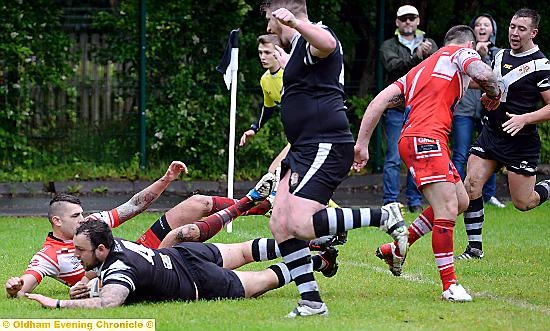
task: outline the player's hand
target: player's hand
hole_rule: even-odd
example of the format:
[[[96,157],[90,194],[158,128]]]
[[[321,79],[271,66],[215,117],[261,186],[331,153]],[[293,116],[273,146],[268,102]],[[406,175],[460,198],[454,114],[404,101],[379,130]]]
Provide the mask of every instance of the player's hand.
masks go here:
[[[272,16],[276,18],[281,24],[288,26],[292,28],[296,28],[297,25],[299,25],[300,21],[295,17],[293,13],[291,13],[288,9],[284,8],[280,8],[272,12]]]
[[[7,294],[11,297],[16,297],[18,292],[21,290],[24,284],[24,280],[22,278],[18,277],[10,277],[7,281],[5,285],[6,290]]]
[[[369,158],[368,147],[369,146],[363,146],[356,144],[354,147],[354,154],[355,152],[354,161],[352,166],[352,170],[358,172],[363,168],[364,168],[367,163]]]
[[[57,300],[57,299],[50,298],[39,294],[30,293],[26,293],[25,296],[30,299],[39,302],[43,307],[48,308],[56,308]]]
[[[506,111],[506,115],[511,118],[502,124],[503,131],[511,135],[512,136],[516,135],[527,123],[523,116],[521,115],[511,114],[507,112]]]
[[[477,42],[476,45],[476,50],[481,57],[483,57],[487,55],[489,51],[489,42]]]
[[[168,168],[164,176],[164,178],[170,181],[172,181],[178,178],[182,171],[183,172],[187,175],[188,171],[187,167],[183,162],[179,161],[172,161],[172,162]]]
[[[495,97],[491,97],[489,96],[485,93],[481,96],[480,100],[485,109],[489,110],[490,111],[497,109],[500,103],[500,99],[502,94],[502,90],[499,90],[499,94]]]
[[[284,49],[277,45],[275,45],[275,52],[273,53],[275,58],[283,69],[285,68],[290,56],[288,53],[286,53]]]
[[[254,130],[250,129],[250,130],[245,131],[241,137],[240,140],[239,146],[241,146],[241,147],[245,145],[249,137],[250,138],[252,137],[256,134]]]
[[[81,281],[79,281],[74,285],[70,288],[69,293],[71,299],[80,299],[89,298],[90,296],[90,291],[87,285]]]

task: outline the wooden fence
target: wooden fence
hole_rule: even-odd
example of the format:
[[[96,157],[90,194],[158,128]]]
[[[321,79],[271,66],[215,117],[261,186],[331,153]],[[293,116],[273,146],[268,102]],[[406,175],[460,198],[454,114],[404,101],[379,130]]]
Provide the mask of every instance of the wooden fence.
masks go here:
[[[79,61],[73,65],[74,69],[74,77],[68,77],[69,84],[75,89],[76,93],[69,95],[65,92],[38,86],[31,88],[31,98],[34,102],[35,114],[34,124],[38,125],[45,120],[51,120],[56,113],[61,113],[69,107],[76,110],[77,119],[80,123],[100,126],[115,119],[119,119],[135,111],[137,100],[136,88],[132,86],[124,86],[121,78],[131,70],[131,64],[112,63],[110,60],[107,64],[100,64],[94,58],[94,50],[103,45],[104,39],[102,34],[84,31],[70,33],[71,37],[74,42],[71,51],[78,56]],[[66,121],[61,117],[56,117],[56,121]]]

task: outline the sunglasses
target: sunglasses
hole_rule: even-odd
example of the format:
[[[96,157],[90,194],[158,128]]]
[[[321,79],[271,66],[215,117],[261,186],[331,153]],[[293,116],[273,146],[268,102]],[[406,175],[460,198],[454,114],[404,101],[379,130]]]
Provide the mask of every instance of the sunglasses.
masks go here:
[[[419,17],[416,15],[411,14],[409,15],[404,15],[396,18],[402,22],[406,22],[407,20],[412,22]]]

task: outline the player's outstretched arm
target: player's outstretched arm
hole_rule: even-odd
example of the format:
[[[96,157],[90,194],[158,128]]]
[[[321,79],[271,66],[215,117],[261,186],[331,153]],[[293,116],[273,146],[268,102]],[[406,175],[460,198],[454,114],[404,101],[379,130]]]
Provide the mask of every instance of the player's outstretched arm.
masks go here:
[[[26,293],[30,293],[38,286],[38,282],[35,277],[29,274],[24,274],[20,277],[10,277],[6,282],[5,286],[7,297],[12,298],[23,297]]]
[[[368,146],[372,135],[376,126],[379,121],[382,114],[386,108],[395,107],[403,103],[404,97],[399,87],[395,84],[391,84],[382,91],[369,103],[362,120],[355,147],[355,154],[353,166],[354,171],[358,171],[365,166],[369,158],[368,151]]]
[[[144,211],[160,196],[173,180],[177,179],[183,171],[186,175],[188,171],[187,167],[182,161],[172,161],[165,174],[159,179],[148,187],[137,193],[128,201],[116,208],[120,219],[120,224],[130,219]]]
[[[37,301],[45,308],[83,308],[92,309],[114,307],[121,306],[125,301],[129,294],[129,290],[125,286],[114,284],[110,284],[104,286],[101,290],[99,297],[86,299],[74,300],[61,300],[48,297],[38,294],[25,294],[29,299]]]

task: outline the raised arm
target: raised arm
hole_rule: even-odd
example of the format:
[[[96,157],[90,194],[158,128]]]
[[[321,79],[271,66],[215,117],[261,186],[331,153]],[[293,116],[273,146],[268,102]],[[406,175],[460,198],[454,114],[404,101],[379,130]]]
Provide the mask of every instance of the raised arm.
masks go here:
[[[114,307],[121,306],[125,301],[129,294],[129,289],[124,286],[115,284],[110,284],[104,286],[101,290],[99,297],[93,298],[74,300],[60,300],[48,297],[38,294],[26,294],[27,297],[40,303],[43,307],[50,308],[83,308],[92,309]]]
[[[369,158],[368,151],[368,146],[373,132],[381,116],[385,109],[401,105],[404,101],[404,96],[399,87],[395,84],[391,84],[382,91],[369,103],[362,120],[355,147],[355,155],[353,167],[354,170],[358,171],[365,166]]]
[[[471,88],[478,88],[485,92],[481,99],[482,103],[487,110],[493,110],[497,108],[500,103],[500,98],[502,91],[499,89],[497,80],[491,68],[481,60],[471,62],[466,69],[466,73],[473,79],[473,83],[468,86]]]
[[[187,167],[183,162],[177,161],[173,161],[168,168],[166,172],[162,177],[146,188],[134,195],[130,200],[116,208],[121,223],[122,223],[130,219],[144,211],[160,196],[172,181],[178,178],[181,172],[188,173]]]
[[[301,34],[303,38],[309,42],[311,46],[310,51],[315,57],[324,58],[331,54],[337,47],[336,40],[332,34],[327,30],[318,25],[312,23],[306,20],[297,18],[286,8],[280,8],[272,12],[272,15],[276,18],[283,24],[295,29]]]

